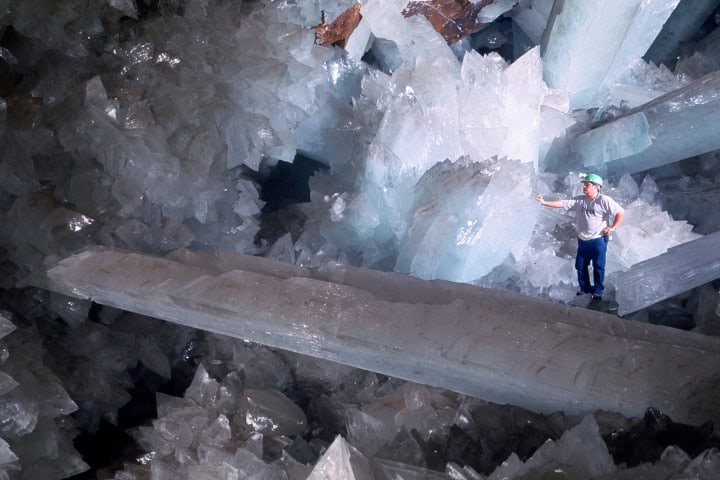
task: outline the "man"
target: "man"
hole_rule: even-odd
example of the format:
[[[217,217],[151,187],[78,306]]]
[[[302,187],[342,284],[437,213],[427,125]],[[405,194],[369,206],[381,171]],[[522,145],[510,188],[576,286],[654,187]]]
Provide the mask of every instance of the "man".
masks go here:
[[[593,300],[601,300],[604,289],[604,278],[608,235],[619,227],[624,217],[624,210],[618,203],[611,198],[600,193],[604,181],[598,174],[588,174],[582,181],[584,195],[567,200],[555,200],[547,201],[538,193],[535,198],[541,205],[556,208],[562,208],[575,212],[576,218],[575,224],[578,235],[578,245],[575,266],[577,273],[580,290],[576,295],[591,294]],[[593,286],[590,282],[589,267],[591,263],[593,267]]]

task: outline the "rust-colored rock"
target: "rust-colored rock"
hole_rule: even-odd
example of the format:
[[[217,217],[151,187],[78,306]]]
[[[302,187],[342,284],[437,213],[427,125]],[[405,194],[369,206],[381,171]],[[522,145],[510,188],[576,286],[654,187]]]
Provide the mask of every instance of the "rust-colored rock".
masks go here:
[[[321,24],[311,27],[315,32],[315,44],[325,46],[335,45],[340,47],[344,47],[346,41],[358,25],[362,17],[360,11],[360,4],[358,3],[349,8],[328,25],[325,21],[325,16],[323,10]]]
[[[482,0],[474,4],[468,0],[411,0],[406,6],[402,13],[405,18],[420,14],[428,19],[437,32],[441,34],[448,44],[454,44],[480,27],[484,24],[477,19],[480,10],[494,1],[492,0]]]

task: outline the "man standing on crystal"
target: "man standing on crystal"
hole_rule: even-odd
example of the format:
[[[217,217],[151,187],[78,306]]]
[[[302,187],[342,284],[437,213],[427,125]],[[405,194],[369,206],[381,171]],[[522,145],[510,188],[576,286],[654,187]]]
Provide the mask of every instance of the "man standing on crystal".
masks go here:
[[[538,193],[535,198],[543,206],[574,211],[576,216],[575,224],[578,235],[578,245],[575,265],[577,272],[580,290],[576,295],[591,294],[594,300],[601,300],[604,289],[604,279],[607,245],[610,233],[616,230],[622,222],[624,217],[624,210],[614,199],[600,193],[604,180],[597,174],[588,174],[582,179],[584,195],[565,200],[553,200],[547,201]],[[593,267],[593,285],[591,285],[589,271],[590,263]]]

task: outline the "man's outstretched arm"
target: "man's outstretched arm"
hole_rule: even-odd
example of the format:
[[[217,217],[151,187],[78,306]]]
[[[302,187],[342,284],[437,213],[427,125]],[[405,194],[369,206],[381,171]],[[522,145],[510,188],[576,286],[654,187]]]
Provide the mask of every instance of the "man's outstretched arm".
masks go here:
[[[554,208],[563,208],[562,201],[560,200],[553,200],[547,201],[543,199],[542,195],[538,194],[536,194],[535,198],[541,205]]]

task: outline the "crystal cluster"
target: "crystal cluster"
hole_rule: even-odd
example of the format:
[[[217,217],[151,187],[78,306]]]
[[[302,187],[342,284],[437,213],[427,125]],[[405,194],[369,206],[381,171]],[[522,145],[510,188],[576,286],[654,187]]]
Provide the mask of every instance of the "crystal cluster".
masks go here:
[[[477,15],[449,43],[423,15],[404,16],[406,0],[367,0],[360,3],[360,20],[342,48],[317,46],[311,27],[358,6],[350,0],[257,1],[193,0],[0,0],[0,282],[9,299],[30,298],[52,309],[50,327],[38,327],[35,303],[12,307],[21,317],[0,317],[20,327],[6,337],[0,379],[0,476],[14,478],[65,478],[88,467],[70,446],[78,429],[92,433],[104,422],[117,423],[119,410],[129,399],[137,363],[160,378],[170,378],[188,332],[168,332],[146,318],[105,308],[63,294],[10,289],[41,282],[42,273],[63,258],[97,245],[174,258],[196,251],[265,255],[287,265],[257,263],[258,274],[271,265],[277,275],[292,278],[294,264],[328,272],[341,286],[322,290],[336,300],[343,291],[344,265],[361,266],[426,279],[465,282],[565,303],[573,303],[574,234],[569,216],[537,206],[532,193],[563,198],[580,194],[579,174],[593,170],[607,178],[605,191],[625,206],[627,217],[610,244],[607,293],[638,321],[689,315],[700,332],[717,333],[717,282],[720,181],[717,164],[720,67],[717,1],[661,0],[500,0],[462,4]],[[144,465],[117,478],[289,478],[354,476],[434,478],[416,454],[426,446],[410,433],[435,412],[416,397],[443,398],[413,391],[399,408],[362,422],[344,424],[305,458],[295,444],[301,466],[265,451],[283,450],[310,428],[284,388],[257,380],[269,372],[249,353],[233,372],[215,370],[209,357],[183,400],[160,399],[159,419],[135,438],[149,448]],[[553,444],[517,460],[503,450],[498,477],[550,475],[574,456],[570,476],[616,475],[606,457],[587,462],[573,448],[579,437],[596,446],[597,423],[588,417]],[[270,212],[266,179],[300,157],[322,165],[309,181],[309,199]],[[635,478],[677,475],[701,478],[717,461],[712,451],[692,460],[670,448],[660,461],[627,474]],[[448,476],[477,479],[494,471],[488,467],[477,473],[465,462],[446,462]],[[368,426],[409,425],[401,436],[395,431],[363,436]],[[385,458],[367,450],[392,440],[397,448]],[[353,327],[364,312],[345,308],[340,319]],[[153,281],[175,285],[189,278],[166,278],[156,271]],[[386,398],[386,391],[352,390],[360,396]],[[117,295],[134,286],[128,277],[119,281]],[[216,299],[219,285],[197,281]],[[59,330],[72,333],[78,341],[61,338]],[[365,405],[373,399],[356,397],[351,402]],[[126,328],[109,328],[119,317]],[[282,462],[265,469],[268,457]],[[311,288],[307,278],[297,288]]]

